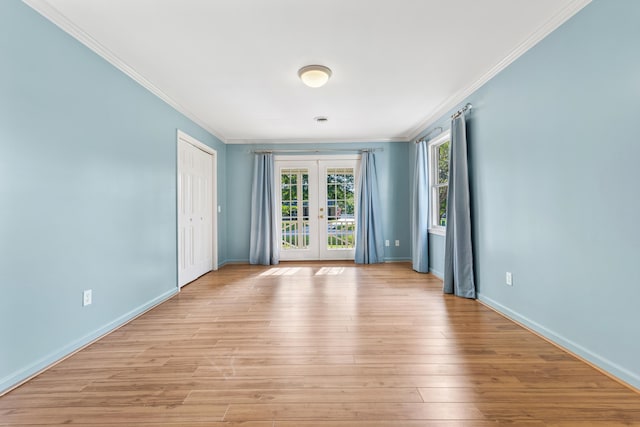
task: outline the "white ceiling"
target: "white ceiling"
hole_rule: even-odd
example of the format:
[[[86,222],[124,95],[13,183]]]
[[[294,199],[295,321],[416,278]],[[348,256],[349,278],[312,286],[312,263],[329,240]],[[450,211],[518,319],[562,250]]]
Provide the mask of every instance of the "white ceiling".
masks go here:
[[[362,141],[407,141],[417,136],[421,131],[589,2],[583,0],[225,0],[24,0],[30,5],[172,105],[227,143]],[[333,75],[326,87],[314,89],[304,86],[297,77],[297,69],[308,64],[321,64],[332,68]],[[316,116],[328,116],[329,122],[321,125],[312,119]]]

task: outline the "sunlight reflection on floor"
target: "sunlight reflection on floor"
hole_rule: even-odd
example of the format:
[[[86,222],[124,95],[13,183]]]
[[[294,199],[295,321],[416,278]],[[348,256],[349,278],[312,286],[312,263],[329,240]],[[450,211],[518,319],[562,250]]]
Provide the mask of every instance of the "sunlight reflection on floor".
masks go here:
[[[302,269],[299,267],[275,267],[268,270],[260,274],[259,276],[289,276],[294,275]]]
[[[316,276],[329,275],[329,276],[342,274],[345,270],[345,268],[343,267],[321,267],[319,271],[315,273]]]
[[[273,267],[259,274],[258,277],[279,276],[293,276],[300,273],[304,275],[325,276],[338,276],[344,274],[348,269],[344,267],[320,267],[314,274],[313,269],[306,267]]]

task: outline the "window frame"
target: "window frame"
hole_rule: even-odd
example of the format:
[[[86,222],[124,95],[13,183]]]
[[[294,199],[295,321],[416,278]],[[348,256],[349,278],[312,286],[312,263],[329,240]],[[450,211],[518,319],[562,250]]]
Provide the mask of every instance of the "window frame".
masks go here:
[[[429,217],[428,232],[430,233],[445,236],[447,227],[439,225],[438,221],[439,203],[438,192],[441,187],[447,187],[447,192],[449,185],[449,179],[448,175],[446,184],[440,184],[438,181],[438,148],[449,140],[449,157],[451,148],[451,134],[450,130],[446,130],[428,142],[427,148],[429,172]]]

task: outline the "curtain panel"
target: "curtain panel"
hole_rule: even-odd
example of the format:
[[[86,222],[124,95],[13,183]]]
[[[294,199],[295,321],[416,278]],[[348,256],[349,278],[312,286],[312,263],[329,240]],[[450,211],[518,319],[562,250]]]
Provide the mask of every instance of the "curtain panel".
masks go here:
[[[250,250],[249,260],[250,264],[270,265],[279,263],[279,247],[276,217],[276,204],[275,167],[273,153],[255,154],[254,165],[254,174],[252,186],[251,201]]]
[[[466,126],[465,113],[461,112],[452,119],[451,128],[451,142],[449,168],[449,185],[447,201],[447,214],[445,246],[444,284],[443,288],[444,292],[467,298],[476,298],[476,292],[474,280],[472,243],[471,234],[470,202],[467,151]]]
[[[424,140],[416,144],[416,154],[414,172],[412,200],[411,219],[412,249],[412,266],[415,271],[423,273],[428,273],[429,269],[428,246],[429,206],[429,182],[428,159],[428,149],[427,142]]]
[[[361,160],[360,181],[358,199],[358,217],[356,235],[355,262],[361,264],[367,264],[380,263],[384,262],[384,247],[382,227],[380,199],[379,197],[375,159],[375,154],[372,152],[363,152]]]

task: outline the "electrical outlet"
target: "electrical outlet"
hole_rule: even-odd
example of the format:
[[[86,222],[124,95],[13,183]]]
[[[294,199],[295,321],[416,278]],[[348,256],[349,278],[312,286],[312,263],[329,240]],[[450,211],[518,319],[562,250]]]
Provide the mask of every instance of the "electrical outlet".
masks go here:
[[[400,246],[400,242],[399,240],[395,240],[395,246],[398,247]]]
[[[390,246],[390,242],[389,240],[385,240],[385,246],[388,247]]]
[[[508,286],[512,286],[513,285],[512,274],[511,272],[506,272],[505,279],[506,283]]]
[[[91,305],[92,303],[92,290],[90,289],[88,290],[84,290],[83,295],[83,306]]]

